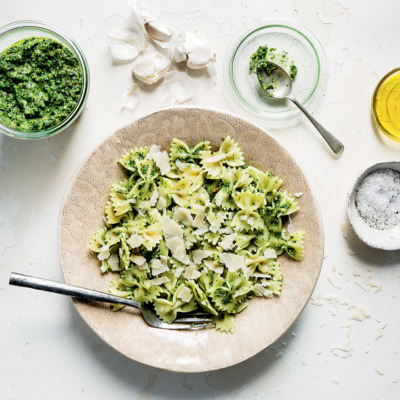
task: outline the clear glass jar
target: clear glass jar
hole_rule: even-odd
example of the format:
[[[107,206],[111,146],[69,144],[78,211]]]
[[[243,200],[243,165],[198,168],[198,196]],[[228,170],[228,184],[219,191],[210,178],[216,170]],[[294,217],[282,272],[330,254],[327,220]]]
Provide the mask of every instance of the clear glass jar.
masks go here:
[[[0,54],[5,50],[17,42],[29,37],[46,37],[58,41],[68,48],[78,59],[82,70],[83,78],[83,85],[80,99],[73,112],[64,120],[58,125],[50,129],[39,131],[17,131],[5,125],[0,121],[0,133],[13,137],[23,139],[33,139],[46,138],[57,134],[69,127],[77,118],[83,110],[89,92],[90,76],[88,64],[83,52],[77,43],[66,33],[60,29],[47,23],[39,21],[17,21],[0,28]]]

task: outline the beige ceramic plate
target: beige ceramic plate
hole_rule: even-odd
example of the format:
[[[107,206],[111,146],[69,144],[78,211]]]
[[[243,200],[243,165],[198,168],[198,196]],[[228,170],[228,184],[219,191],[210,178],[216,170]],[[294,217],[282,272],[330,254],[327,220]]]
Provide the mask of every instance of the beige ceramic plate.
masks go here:
[[[60,216],[59,239],[60,255],[65,282],[103,291],[107,290],[112,274],[100,274],[98,259],[87,248],[87,244],[95,231],[103,226],[103,216],[111,185],[125,177],[125,171],[116,163],[119,156],[133,147],[160,144],[167,150],[173,137],[179,138],[191,145],[205,139],[210,140],[213,145],[220,145],[221,139],[229,135],[234,138],[243,150],[248,164],[275,173],[284,180],[283,188],[291,193],[304,192],[303,196],[299,198],[301,209],[293,218],[293,230],[306,230],[304,259],[299,262],[282,255],[279,259],[283,267],[284,279],[282,294],[270,300],[253,298],[248,308],[236,317],[236,333],[228,334],[209,329],[195,332],[185,331],[181,332],[156,329],[147,326],[136,310],[124,309],[115,313],[107,306],[74,300],[75,306],[82,317],[101,338],[121,353],[136,361],[159,368],[180,372],[196,372],[209,371],[231,366],[247,359],[261,351],[278,339],[291,325],[301,313],[310,297],[318,278],[323,258],[323,229],[318,205],[300,168],[288,153],[273,137],[250,123],[232,115],[206,109],[190,108],[176,108],[162,111],[149,115],[114,133],[92,152],[77,171],[66,193]]]

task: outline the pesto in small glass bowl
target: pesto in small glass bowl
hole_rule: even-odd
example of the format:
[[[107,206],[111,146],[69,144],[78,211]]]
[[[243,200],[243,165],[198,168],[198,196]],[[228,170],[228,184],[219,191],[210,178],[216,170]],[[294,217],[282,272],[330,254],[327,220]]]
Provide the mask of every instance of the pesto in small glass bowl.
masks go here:
[[[18,21],[0,28],[0,133],[13,137],[23,139],[36,139],[50,137],[64,130],[74,122],[83,110],[89,91],[89,68],[85,57],[79,46],[69,35],[58,28],[44,22],[34,21]]]

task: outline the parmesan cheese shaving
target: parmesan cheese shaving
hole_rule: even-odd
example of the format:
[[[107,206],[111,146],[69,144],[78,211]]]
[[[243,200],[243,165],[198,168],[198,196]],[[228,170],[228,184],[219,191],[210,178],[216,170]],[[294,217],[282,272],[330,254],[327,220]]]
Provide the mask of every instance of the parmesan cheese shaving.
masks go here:
[[[117,272],[115,271],[120,271],[119,264],[119,258],[117,254],[112,254],[107,261],[112,271]]]
[[[187,303],[189,303],[193,296],[193,295],[190,289],[186,287],[183,287],[178,294],[177,297],[178,298]]]
[[[203,160],[204,163],[215,163],[220,161],[225,158],[226,158],[226,154],[216,154],[216,155],[208,157]]]
[[[201,206],[200,205],[197,209],[196,215],[193,224],[193,226],[197,228],[201,228],[202,227],[205,216],[205,207]],[[204,233],[208,231],[206,229],[206,231]]]
[[[132,234],[128,240],[127,241],[127,242],[132,249],[136,248],[141,246],[145,241],[143,237],[137,234]]]
[[[194,264],[190,264],[185,270],[184,278],[190,280],[194,280],[200,277],[201,275],[202,274],[198,271],[197,270],[197,266]]]
[[[155,187],[152,193],[152,195],[149,201],[150,204],[153,208],[156,205],[157,201],[159,195],[156,187]]]
[[[135,264],[139,266],[142,266],[146,261],[145,257],[144,257],[140,255],[131,255],[130,258],[131,261]]]
[[[167,276],[163,276],[161,277],[149,280],[150,283],[154,286],[158,286],[165,283],[169,282],[170,280]]]
[[[184,268],[182,267],[178,267],[174,273],[174,276],[177,278],[179,278],[184,270]]]
[[[176,238],[174,237],[181,239],[183,242],[183,230],[176,221],[173,220],[169,217],[165,215],[163,218],[162,227],[163,233],[165,238],[167,239]]]
[[[266,249],[264,253],[264,257],[268,259],[275,259],[277,258],[277,254],[275,250],[273,249]]]
[[[346,222],[342,222],[341,225],[342,234],[345,239],[347,239],[348,235],[347,234],[347,227]]]
[[[193,262],[198,265],[199,265],[203,259],[210,257],[212,254],[213,253],[209,250],[194,250],[193,252],[192,250]]]
[[[203,263],[207,268],[221,275],[223,273],[224,269],[224,267],[213,260],[204,260]]]
[[[176,207],[175,211],[174,212],[173,219],[178,222],[182,222],[184,225],[189,226],[193,226],[194,220],[193,222],[193,218],[189,211],[185,208],[181,207]]]
[[[360,306],[355,306],[355,309],[351,316],[351,318],[355,320],[362,321],[369,317],[370,315],[366,309],[364,307]]]
[[[224,252],[219,254],[220,262],[223,264],[232,272],[234,272],[240,269],[244,271],[246,270],[245,260],[246,259],[242,256]]]
[[[159,197],[158,201],[156,205],[156,207],[158,210],[162,210],[166,208],[167,204],[166,199],[163,197]]]
[[[180,261],[184,263],[186,263],[186,251],[185,246],[183,240],[178,237],[174,237],[170,239],[166,239],[166,245],[171,252],[173,257]]]
[[[152,145],[150,148],[149,152],[146,157],[146,158],[150,158],[154,160],[157,166],[160,170],[161,175],[165,175],[169,173],[171,170],[171,166],[170,166],[168,153],[164,152],[166,151],[161,151],[161,147],[156,145]]]
[[[219,241],[219,246],[220,246],[225,250],[229,250],[232,248],[237,237],[237,233],[232,233],[232,234],[225,236],[225,237],[220,243]]]
[[[155,276],[159,275],[169,270],[167,263],[167,257],[163,256],[161,256],[160,259],[153,259],[151,262],[152,271],[152,275]]]
[[[254,293],[256,296],[263,297],[271,298],[273,297],[273,293],[262,285],[263,284],[255,284],[254,287]]]

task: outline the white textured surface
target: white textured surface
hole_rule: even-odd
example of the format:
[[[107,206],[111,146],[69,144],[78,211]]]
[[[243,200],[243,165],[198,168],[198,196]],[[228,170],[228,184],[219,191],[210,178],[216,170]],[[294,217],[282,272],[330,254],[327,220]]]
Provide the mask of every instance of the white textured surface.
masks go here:
[[[316,117],[344,142],[346,149],[342,158],[335,160],[312,127],[305,121],[294,128],[272,132],[299,161],[313,184],[321,205],[326,235],[326,256],[314,297],[291,331],[270,348],[238,366],[208,374],[185,375],[168,373],[140,365],[118,354],[97,338],[80,318],[68,298],[7,286],[10,271],[23,272],[54,279],[62,279],[56,246],[58,208],[72,173],[91,148],[121,126],[143,115],[170,105],[172,99],[165,99],[166,88],[162,85],[140,93],[141,102],[134,111],[120,109],[122,97],[132,85],[130,63],[114,65],[107,48],[107,35],[110,28],[122,24],[126,1],[79,1],[57,2],[57,8],[49,0],[25,1],[2,6],[0,25],[23,19],[41,19],[59,26],[71,34],[85,50],[91,69],[92,83],[87,108],[80,118],[67,132],[47,140],[29,142],[0,137],[0,241],[1,373],[0,398],[5,399],[38,398],[42,399],[111,398],[127,399],[212,398],[230,399],[343,398],[394,399],[400,396],[399,314],[400,302],[400,252],[386,252],[369,249],[359,241],[348,226],[347,239],[342,236],[341,222],[346,222],[346,193],[359,170],[375,161],[400,158],[400,146],[381,138],[371,122],[370,99],[379,78],[399,64],[398,41],[400,30],[396,0],[382,2],[346,0],[274,1],[215,1],[191,2],[151,0],[147,2],[149,10],[160,14],[162,20],[173,28],[197,30],[208,39],[217,55],[216,76],[209,79],[202,71],[175,72],[191,97],[186,104],[212,107],[235,112],[223,91],[221,68],[224,51],[234,34],[261,17],[285,17],[295,19],[312,30],[325,47],[331,74],[324,100],[315,113]]]

